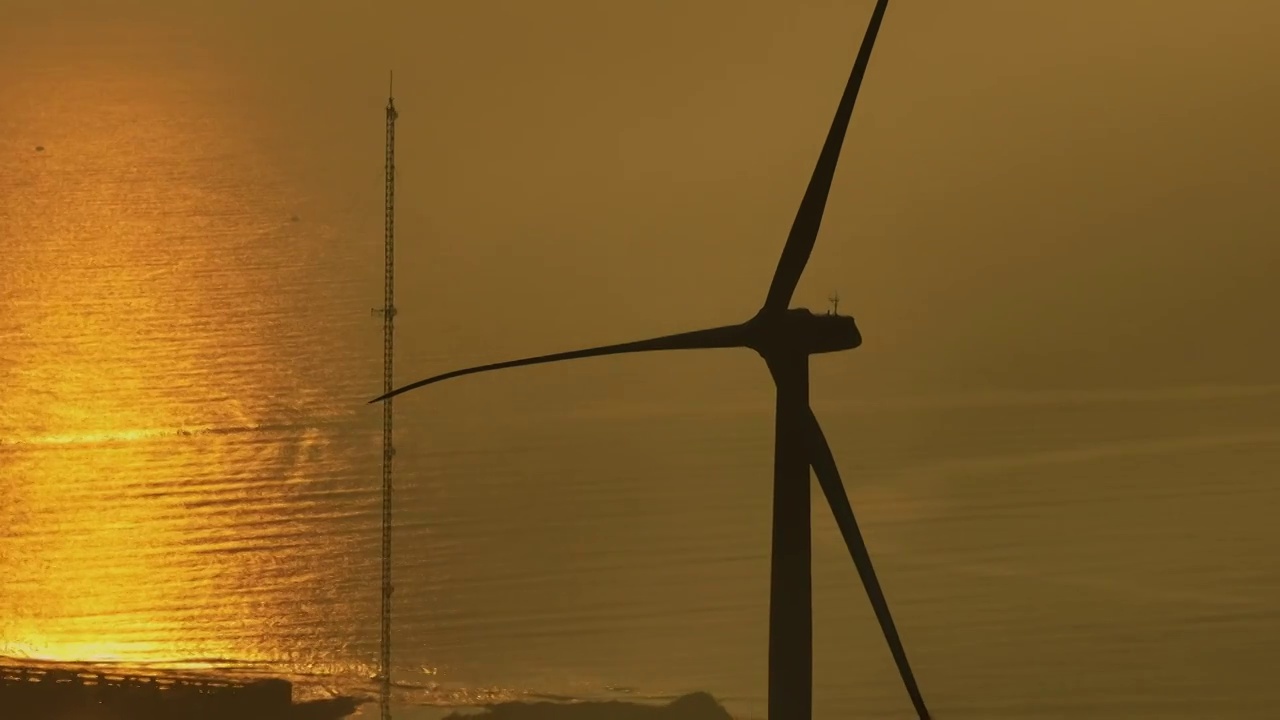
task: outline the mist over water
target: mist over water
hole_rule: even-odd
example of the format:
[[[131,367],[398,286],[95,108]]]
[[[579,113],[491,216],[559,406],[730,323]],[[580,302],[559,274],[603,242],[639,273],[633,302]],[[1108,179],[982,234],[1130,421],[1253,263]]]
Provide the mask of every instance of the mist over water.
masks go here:
[[[133,1],[108,14],[83,3],[15,3],[0,28],[0,656],[219,667],[291,677],[309,693],[372,692],[378,637],[380,410],[365,404],[381,382],[382,215],[382,151],[386,69],[395,67],[399,120],[397,381],[408,381],[463,365],[742,321],[759,306],[871,5],[657,4],[639,11],[569,2],[451,7],[398,3],[382,10],[239,3],[184,9]],[[1236,1],[1210,14],[1198,3],[1118,3],[1104,25],[1075,10],[997,1],[971,11],[897,3],[890,9],[853,122],[822,235],[794,303],[821,311],[834,288],[867,337],[862,349],[813,359],[813,396],[926,698],[939,716],[979,718],[1270,718],[1280,632],[1276,469],[1280,460],[1280,360],[1274,325],[1278,106],[1267,91],[1274,7]],[[595,359],[458,380],[397,398],[394,647],[398,718],[440,717],[453,705],[536,696],[661,699],[706,689],[738,716],[764,717],[773,396],[765,367],[748,351]],[[829,511],[815,503],[815,707],[818,718],[908,717],[911,710]]]

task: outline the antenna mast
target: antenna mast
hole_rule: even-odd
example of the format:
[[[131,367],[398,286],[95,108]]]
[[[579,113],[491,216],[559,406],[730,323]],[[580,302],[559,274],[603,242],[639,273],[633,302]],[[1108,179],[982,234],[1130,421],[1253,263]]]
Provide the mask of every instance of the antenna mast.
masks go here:
[[[381,720],[390,720],[391,652],[391,598],[393,589],[391,581],[392,475],[394,451],[393,440],[393,413],[392,398],[383,401],[383,448],[381,546],[381,633],[379,670],[381,710]],[[385,221],[384,240],[385,248],[384,303],[381,311],[384,321],[384,354],[383,377],[384,393],[393,391],[394,327],[394,249],[395,123],[398,116],[393,97],[393,86],[389,81],[389,94],[386,109],[385,186]]]

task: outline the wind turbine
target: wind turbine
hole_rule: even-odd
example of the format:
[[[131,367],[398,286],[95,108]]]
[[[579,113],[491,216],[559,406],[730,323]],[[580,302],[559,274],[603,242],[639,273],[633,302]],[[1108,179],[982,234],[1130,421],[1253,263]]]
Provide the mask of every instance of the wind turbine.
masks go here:
[[[631,342],[551,354],[460,369],[406,385],[371,401],[375,403],[422,386],[473,373],[580,358],[649,351],[749,347],[764,359],[777,387],[770,603],[768,711],[771,720],[808,720],[812,713],[812,627],[810,471],[812,467],[847,544],[919,719],[929,718],[825,437],[809,403],[809,355],[857,348],[863,340],[853,317],[834,314],[817,315],[806,309],[787,309],[814,246],[843,141],[888,1],[878,0],[821,153],[795,218],[763,306],[755,316],[743,323]]]

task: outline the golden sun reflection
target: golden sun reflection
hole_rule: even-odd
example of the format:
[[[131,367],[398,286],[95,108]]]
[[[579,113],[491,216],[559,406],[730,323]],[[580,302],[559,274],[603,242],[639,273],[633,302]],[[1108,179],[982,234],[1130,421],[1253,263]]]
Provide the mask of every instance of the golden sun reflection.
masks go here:
[[[43,636],[33,628],[24,631],[20,626],[13,631],[31,639],[23,642],[7,642],[0,645],[6,657],[59,662],[73,661],[78,662],[126,663],[139,657],[149,659],[165,656],[172,649],[155,642],[139,642],[135,643],[76,641],[63,642]],[[201,666],[208,666],[208,663],[197,663]]]
[[[8,237],[0,309],[9,324],[0,376],[8,394],[0,415],[0,503],[8,528],[0,539],[0,655],[47,659],[146,662],[191,658],[277,659],[290,652],[272,643],[289,632],[288,606],[310,608],[320,601],[307,579],[306,521],[290,506],[291,472],[276,472],[281,453],[324,453],[324,443],[308,436],[312,415],[278,399],[280,393],[314,397],[316,388],[297,376],[274,342],[289,308],[272,294],[290,268],[271,252],[288,238],[283,183],[256,154],[235,104],[223,96],[234,83],[215,70],[73,55],[48,65],[29,57],[31,67],[58,67],[58,93],[45,93],[43,76],[3,76],[17,114],[4,121],[21,128],[40,127],[44,152],[0,173],[0,206],[0,236]],[[30,53],[68,51],[29,46]]]

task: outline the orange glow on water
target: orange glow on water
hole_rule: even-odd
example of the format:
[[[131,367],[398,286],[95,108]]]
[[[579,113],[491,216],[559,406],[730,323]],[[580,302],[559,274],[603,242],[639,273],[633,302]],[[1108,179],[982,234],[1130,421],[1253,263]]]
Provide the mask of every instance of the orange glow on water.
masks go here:
[[[167,661],[179,658],[277,659],[286,652],[271,640],[288,614],[274,605],[282,585],[300,608],[314,602],[309,561],[300,559],[296,535],[307,531],[289,474],[270,470],[284,452],[322,453],[326,443],[305,425],[324,419],[308,413],[270,421],[276,389],[305,397],[316,390],[297,379],[275,345],[281,313],[262,315],[281,267],[261,269],[247,252],[289,222],[279,180],[255,156],[234,106],[218,95],[228,79],[155,64],[71,54],[63,60],[78,67],[60,77],[59,93],[45,93],[38,75],[6,84],[21,125],[41,127],[46,151],[25,157],[12,184],[0,183],[0,204],[13,209],[0,220],[7,266],[0,312],[21,329],[16,342],[7,341],[0,373],[8,392],[0,417],[0,501],[12,533],[0,541],[0,654],[63,661]],[[244,302],[258,303],[253,314],[239,312]]]

